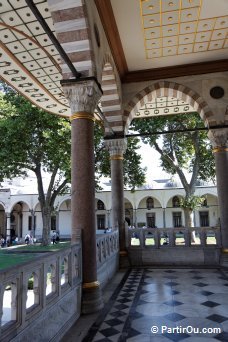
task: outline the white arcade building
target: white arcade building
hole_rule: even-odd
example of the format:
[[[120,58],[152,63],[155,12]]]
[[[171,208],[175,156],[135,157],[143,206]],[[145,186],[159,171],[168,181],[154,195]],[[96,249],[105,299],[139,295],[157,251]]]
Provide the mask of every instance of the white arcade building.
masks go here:
[[[134,192],[128,190],[124,190],[125,219],[128,225],[138,228],[142,227],[155,228],[181,227],[185,226],[183,211],[180,206],[180,198],[184,196],[184,190],[177,182],[166,179],[162,180],[153,181],[149,189],[139,189]],[[0,234],[6,237],[6,229],[10,230],[12,239],[16,236],[19,240],[24,238],[25,234],[34,232],[35,237],[38,239],[42,236],[42,220],[40,207],[37,193],[31,193],[31,186],[26,188],[19,179],[8,187],[6,182],[0,192]],[[217,189],[215,185],[207,185],[200,183],[196,189],[196,195],[202,196],[204,199],[203,205],[194,212],[194,219],[195,227],[208,227],[219,225],[219,210],[217,196]],[[59,232],[62,239],[71,238],[71,197],[69,192],[64,195],[57,197],[51,221],[51,229]],[[96,192],[95,198],[96,220],[97,233],[102,232],[107,228],[116,228],[111,226],[111,213],[112,209],[110,184],[106,184],[106,190]]]

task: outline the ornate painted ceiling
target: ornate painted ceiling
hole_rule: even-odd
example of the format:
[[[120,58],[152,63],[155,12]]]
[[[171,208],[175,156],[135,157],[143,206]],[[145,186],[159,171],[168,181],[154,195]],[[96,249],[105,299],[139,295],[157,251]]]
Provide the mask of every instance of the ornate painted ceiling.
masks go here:
[[[1,18],[0,25],[0,72],[1,78],[17,90],[36,105],[52,113],[65,116],[71,115],[67,100],[65,98],[60,85],[60,81],[62,78],[61,71],[59,66],[60,60],[59,54],[55,47],[29,8],[24,0],[0,0],[0,7]],[[53,24],[47,3],[47,1],[39,0],[35,0],[34,2],[53,33],[54,31]]]
[[[125,60],[129,72],[188,64],[206,62],[211,62],[217,60],[227,59],[228,53],[228,0],[132,0],[110,0],[112,6],[114,21],[117,26]],[[103,23],[108,27],[108,19],[103,18]],[[110,44],[115,44],[113,35],[110,40]],[[104,6],[101,0],[97,2]]]
[[[220,11],[215,11],[211,17],[204,18],[206,8],[202,7],[202,0],[188,0],[158,1],[151,0],[149,1],[141,0],[140,4],[141,10],[142,25],[144,33],[145,53],[147,59],[159,58],[163,57],[194,54],[205,52],[212,52],[216,50],[225,50],[228,46],[227,34],[228,22],[228,16],[222,15]],[[204,1],[204,6],[209,1]],[[220,51],[222,56],[224,51]]]
[[[95,0],[116,64],[123,82],[132,82],[150,79],[157,79],[217,71],[228,70],[228,40],[227,36],[228,28],[228,0],[106,0]],[[64,116],[70,116],[70,109],[62,91],[60,83],[62,77],[59,65],[61,60],[59,53],[53,43],[24,0],[0,0],[0,77],[36,105],[52,113]],[[161,97],[138,112],[139,116],[147,116],[148,112],[161,115],[172,112],[176,107],[185,111],[191,111],[190,106],[187,110],[187,103],[176,102],[171,98]],[[54,36],[55,32],[47,0],[33,0],[35,5]]]

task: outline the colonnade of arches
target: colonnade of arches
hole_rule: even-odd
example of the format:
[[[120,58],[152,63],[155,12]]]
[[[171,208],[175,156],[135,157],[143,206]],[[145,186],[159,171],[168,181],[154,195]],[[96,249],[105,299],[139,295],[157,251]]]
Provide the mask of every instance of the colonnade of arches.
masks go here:
[[[124,197],[124,211],[125,223],[130,227],[142,228],[143,227],[154,228],[181,227],[185,225],[183,211],[180,205],[180,199],[184,197],[183,193],[174,192],[174,194],[165,196],[165,198],[159,198],[158,194],[150,194],[148,190],[148,194],[139,195],[137,192],[133,195],[127,191]],[[17,237],[20,242],[24,242],[24,238],[26,234],[31,234],[35,238],[40,239],[42,236],[42,220],[40,206],[38,202],[33,208],[29,202],[19,201],[12,204],[8,210],[2,202],[0,205],[0,235],[4,237],[10,236],[13,243]],[[59,200],[56,210],[52,213],[51,220],[51,231],[58,231],[62,239],[70,239],[71,235],[71,197],[66,197]],[[195,226],[216,226],[219,222],[219,209],[217,196],[213,193],[205,193],[201,195],[204,199],[202,206],[195,211]],[[115,229],[118,227],[113,227],[111,218],[112,210],[111,196],[106,193],[105,196],[95,197],[95,225],[98,233],[102,233],[107,229]]]

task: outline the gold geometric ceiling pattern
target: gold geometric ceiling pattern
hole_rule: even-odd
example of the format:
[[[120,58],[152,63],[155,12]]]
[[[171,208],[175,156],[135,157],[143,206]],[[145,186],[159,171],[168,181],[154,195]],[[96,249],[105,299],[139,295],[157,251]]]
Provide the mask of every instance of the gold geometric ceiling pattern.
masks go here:
[[[173,97],[168,97],[162,96],[164,97],[158,97],[153,99],[149,102],[148,102],[135,113],[135,117],[137,118],[166,115],[181,114],[193,112],[195,111],[194,108],[184,101]]]
[[[60,83],[62,77],[59,65],[61,60],[58,52],[53,44],[29,8],[24,0],[0,0],[0,77],[33,103],[37,106],[49,112],[64,116],[70,116],[70,110],[68,102],[64,96]],[[54,28],[50,12],[46,0],[35,0],[34,2],[51,30],[54,34]]]
[[[146,58],[148,59],[203,52],[224,49],[228,48],[228,41],[227,37],[228,29],[228,16],[213,17],[200,19],[202,0],[140,0],[142,23],[144,34],[145,48]]]

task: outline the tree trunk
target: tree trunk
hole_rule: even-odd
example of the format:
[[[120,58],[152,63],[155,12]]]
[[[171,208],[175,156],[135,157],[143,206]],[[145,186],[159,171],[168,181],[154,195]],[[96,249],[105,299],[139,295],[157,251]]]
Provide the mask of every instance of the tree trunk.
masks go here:
[[[51,240],[50,235],[51,217],[51,208],[47,206],[43,206],[45,207],[41,208],[42,214],[43,224],[42,241],[42,245],[44,245],[45,246],[50,244]]]
[[[185,227],[189,227],[190,228],[194,227],[194,213],[192,209],[188,208],[183,208],[184,210],[185,226]],[[191,236],[191,242],[195,242],[195,231],[192,231]]]

